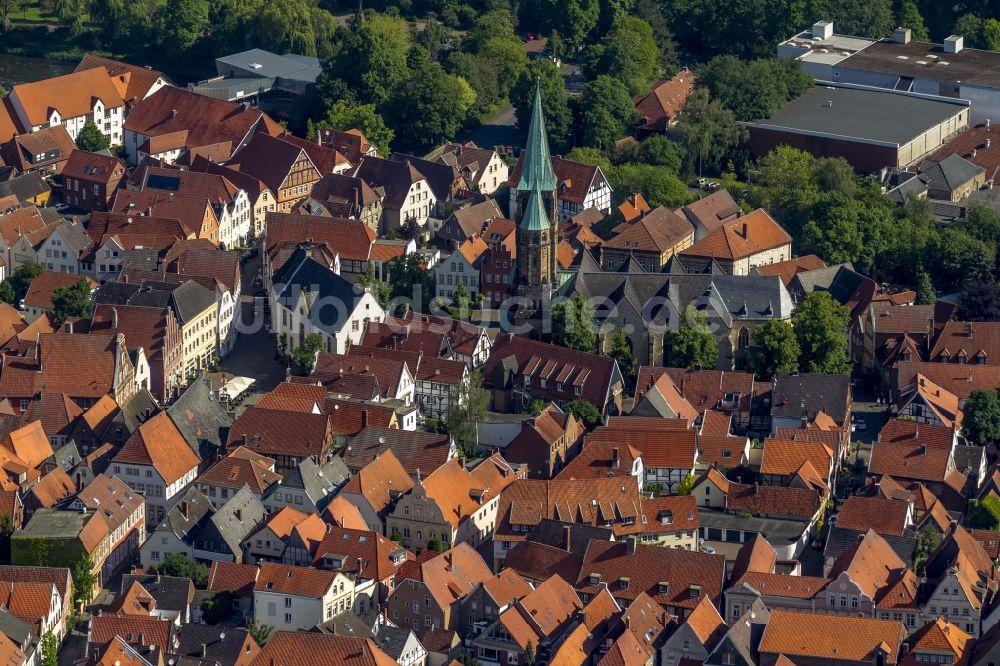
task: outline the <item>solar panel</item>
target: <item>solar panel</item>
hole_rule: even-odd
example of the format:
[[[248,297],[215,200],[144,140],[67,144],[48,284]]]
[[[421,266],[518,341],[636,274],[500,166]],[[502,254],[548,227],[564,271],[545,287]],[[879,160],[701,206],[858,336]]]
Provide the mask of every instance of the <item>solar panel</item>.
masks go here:
[[[173,191],[179,191],[180,187],[180,178],[176,177],[160,175],[150,175],[147,179],[147,187],[149,188]]]

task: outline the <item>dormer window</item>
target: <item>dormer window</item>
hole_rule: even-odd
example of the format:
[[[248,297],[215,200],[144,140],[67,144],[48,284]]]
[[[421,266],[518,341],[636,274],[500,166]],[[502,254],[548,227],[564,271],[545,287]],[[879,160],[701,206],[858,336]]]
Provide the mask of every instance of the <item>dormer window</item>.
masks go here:
[[[574,387],[574,394],[578,396],[582,394],[582,387],[578,385]]]
[[[546,388],[547,386],[547,379],[543,377],[543,378],[540,379],[540,384],[541,388]]]
[[[529,386],[531,385],[531,375],[524,375],[524,386],[528,387]]]

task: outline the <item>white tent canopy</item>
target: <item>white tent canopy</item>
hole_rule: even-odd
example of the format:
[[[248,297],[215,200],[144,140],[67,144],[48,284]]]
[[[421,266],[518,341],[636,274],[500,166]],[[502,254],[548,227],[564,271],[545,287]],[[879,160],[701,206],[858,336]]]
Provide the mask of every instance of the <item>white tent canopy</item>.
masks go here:
[[[220,398],[230,400],[234,399],[251,387],[254,383],[254,379],[249,377],[238,376],[232,378],[220,389],[219,394]]]

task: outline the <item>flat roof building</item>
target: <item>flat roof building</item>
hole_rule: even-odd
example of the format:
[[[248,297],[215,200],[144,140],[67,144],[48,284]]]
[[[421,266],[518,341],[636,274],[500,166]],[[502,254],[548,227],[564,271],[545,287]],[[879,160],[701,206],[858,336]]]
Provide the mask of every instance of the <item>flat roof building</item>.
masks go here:
[[[227,101],[236,101],[256,99],[263,96],[272,101],[286,101],[304,93],[307,86],[315,82],[322,70],[319,58],[294,54],[279,55],[257,48],[216,59],[217,77],[189,85],[191,91]]]
[[[969,126],[969,105],[967,101],[863,86],[818,82],[815,87],[781,107],[770,119],[744,123],[750,131],[750,151],[755,156],[761,156],[781,145],[788,145],[809,152],[818,157],[843,157],[859,170],[873,172],[883,168],[904,168],[919,162]]]
[[[988,118],[1000,118],[1000,52],[965,48],[963,36],[951,35],[940,44],[911,41],[911,31],[905,27],[897,28],[891,37],[878,41],[834,34],[832,22],[817,22],[811,31],[802,32],[777,46],[778,58],[796,58],[815,80],[869,86],[969,100],[972,111],[971,124],[981,123]]]

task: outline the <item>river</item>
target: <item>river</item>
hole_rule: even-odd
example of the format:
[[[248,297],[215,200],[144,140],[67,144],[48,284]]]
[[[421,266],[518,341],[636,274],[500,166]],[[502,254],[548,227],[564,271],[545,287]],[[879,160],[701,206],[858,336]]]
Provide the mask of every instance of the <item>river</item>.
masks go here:
[[[41,58],[4,54],[0,54],[0,85],[8,89],[15,84],[26,83],[61,75],[71,72],[75,69],[75,64]]]

